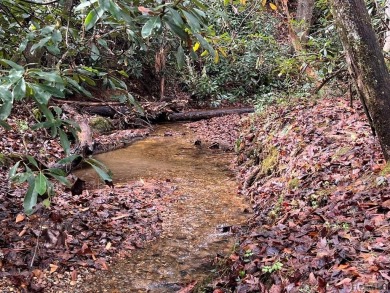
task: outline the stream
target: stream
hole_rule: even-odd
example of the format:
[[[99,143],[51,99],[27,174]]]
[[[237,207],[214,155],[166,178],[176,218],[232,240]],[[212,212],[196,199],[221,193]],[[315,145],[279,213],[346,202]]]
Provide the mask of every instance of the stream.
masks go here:
[[[235,240],[228,227],[241,224],[248,218],[244,211],[247,207],[243,199],[237,197],[237,185],[229,166],[234,154],[206,148],[198,148],[194,145],[195,137],[187,127],[179,124],[159,125],[149,138],[135,142],[130,147],[95,156],[113,171],[115,183],[151,179],[170,180],[177,188],[172,195],[172,201],[166,212],[162,214],[163,224],[163,233],[158,240],[146,244],[145,248],[134,251],[131,258],[118,261],[110,267],[110,271],[98,272],[92,281],[84,285],[83,292],[178,292],[182,285],[194,281],[199,281],[210,273],[213,268],[212,263],[217,254],[227,254],[233,250]],[[86,170],[84,176],[94,176],[92,171]]]

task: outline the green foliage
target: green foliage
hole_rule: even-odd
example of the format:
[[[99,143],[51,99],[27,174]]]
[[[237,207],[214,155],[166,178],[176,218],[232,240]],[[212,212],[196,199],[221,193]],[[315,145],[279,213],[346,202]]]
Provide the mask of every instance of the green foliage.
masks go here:
[[[42,169],[41,165],[31,156],[26,156],[26,160],[20,160],[9,170],[9,177],[13,182],[21,184],[27,181],[28,185],[27,192],[25,196],[23,205],[26,215],[32,214],[37,203],[39,196],[44,197],[43,202],[44,206],[49,206],[51,198],[54,194],[54,187],[52,181],[53,180],[69,187],[70,183],[66,177],[65,171],[57,168],[46,168]],[[22,167],[23,171],[19,168]]]
[[[278,261],[269,266],[263,266],[262,268],[262,272],[266,273],[270,273],[270,274],[274,272],[280,271],[283,266],[284,265],[280,262]]]
[[[18,0],[5,0],[0,2],[0,40],[2,44],[0,48],[0,126],[10,129],[7,122],[15,103],[29,100],[34,102],[32,113],[38,122],[31,129],[45,128],[49,130],[51,135],[59,138],[66,155],[70,155],[70,144],[66,132],[71,131],[75,137],[79,127],[72,121],[64,119],[61,108],[48,106],[52,97],[60,99],[75,93],[91,97],[92,95],[88,88],[100,86],[121,92],[117,99],[133,104],[137,111],[142,113],[142,108],[128,90],[125,80],[132,76],[139,76],[146,62],[151,62],[143,56],[154,56],[155,49],[168,44],[177,51],[178,60],[183,59],[185,52],[191,50],[190,44],[192,39],[200,43],[213,56],[214,50],[206,37],[209,31],[204,11],[207,7],[198,1],[178,1],[170,3],[163,1],[137,1],[131,4],[124,0],[80,0],[75,7],[72,1],[67,0],[47,3]],[[47,195],[47,205],[54,191],[52,181],[56,180],[64,184],[68,183],[63,173],[54,173],[51,168],[42,169],[33,157],[28,157],[28,163],[22,160],[11,169],[10,178],[19,183],[28,183],[28,188],[24,203],[26,212],[31,213],[40,196]],[[91,165],[104,181],[110,183],[112,179],[105,167],[91,158],[86,158],[85,162]],[[25,131],[25,124],[20,124],[20,130]]]
[[[214,56],[208,55],[208,51],[202,50],[195,44],[193,48],[200,59],[196,60],[187,59],[186,77],[183,81],[193,96],[202,101],[212,100],[212,104],[217,106],[225,100],[229,101],[242,100],[250,101],[268,92],[275,76],[274,72],[276,68],[275,59],[283,54],[286,48],[278,43],[275,38],[276,34],[277,18],[263,11],[257,11],[257,3],[252,2],[246,6],[237,3],[238,11],[234,10],[232,5],[225,5],[219,1],[211,1],[207,14],[211,21],[212,36],[210,40],[214,47]]]

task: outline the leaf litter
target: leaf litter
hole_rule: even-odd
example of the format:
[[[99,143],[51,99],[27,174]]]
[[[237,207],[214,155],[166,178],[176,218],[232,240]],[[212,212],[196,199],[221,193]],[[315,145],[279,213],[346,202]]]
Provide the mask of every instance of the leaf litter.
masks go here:
[[[270,107],[265,113],[245,118],[243,131],[237,140],[239,118],[234,118],[233,129],[221,127],[219,131],[209,132],[211,120],[198,122],[191,127],[198,133],[200,140],[210,146],[215,142],[224,143],[225,136],[230,149],[234,148],[238,151],[237,160],[240,191],[253,204],[253,217],[240,232],[240,244],[227,260],[227,268],[208,286],[211,292],[347,292],[378,291],[389,287],[390,279],[389,234],[390,204],[389,181],[390,169],[384,160],[378,143],[372,136],[370,128],[360,107],[351,108],[343,99],[324,99],[316,101],[301,101],[296,105]],[[89,192],[72,197],[68,194],[56,197],[51,213],[42,212],[24,219],[19,215],[21,194],[17,192],[11,195],[5,180],[7,171],[2,166],[0,216],[2,221],[0,263],[2,283],[25,292],[53,291],[68,292],[82,281],[82,275],[91,274],[96,270],[107,270],[114,255],[126,255],[132,250],[157,237],[160,232],[159,213],[165,207],[156,195],[172,189],[168,182],[134,182],[130,185]],[[2,135],[2,150],[23,145],[21,134]],[[123,187],[124,193],[133,192],[135,197],[122,196],[122,200],[113,201],[111,196]],[[41,237],[32,270],[27,266],[35,250],[37,236]],[[192,283],[182,290],[193,291]],[[220,122],[218,117],[211,124]],[[121,233],[122,226],[128,233]]]
[[[241,232],[240,245],[227,261],[228,273],[221,274],[210,286],[216,292],[377,292],[390,289],[390,189],[389,185],[390,171],[383,158],[379,144],[373,136],[361,107],[351,108],[344,99],[322,99],[315,101],[301,101],[297,104],[270,107],[265,113],[246,118],[243,131],[238,141],[237,164],[241,193],[251,200],[254,213],[248,224]]]
[[[28,216],[21,213],[26,186],[15,186],[8,181],[9,162],[3,161],[0,167],[0,292],[70,292],[80,285],[85,276],[92,274],[97,270],[108,270],[114,257],[126,257],[133,250],[144,246],[146,242],[156,239],[162,231],[160,214],[165,208],[165,196],[171,193],[174,187],[170,182],[153,180],[129,182],[125,184],[116,184],[114,188],[89,189],[76,196],[56,185],[57,194],[52,200],[50,209],[44,209],[41,202],[35,214]],[[58,140],[52,139],[43,129],[33,133],[25,126],[35,124],[35,119],[29,115],[28,107],[20,107],[8,122],[11,126],[10,132],[0,128],[1,159],[16,153],[36,156],[40,162],[48,165],[65,156]],[[139,129],[117,131],[115,135],[104,135],[94,138],[98,143],[98,152],[125,146],[135,138],[146,136],[151,130]]]

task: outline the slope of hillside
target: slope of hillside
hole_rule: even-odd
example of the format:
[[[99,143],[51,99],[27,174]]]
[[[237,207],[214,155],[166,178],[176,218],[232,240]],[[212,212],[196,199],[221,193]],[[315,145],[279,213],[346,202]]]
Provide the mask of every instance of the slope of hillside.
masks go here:
[[[290,106],[272,107],[266,112],[246,120],[243,134],[237,145],[238,151],[239,179],[242,183],[241,192],[250,198],[253,205],[254,215],[242,235],[239,248],[230,256],[229,263],[231,270],[228,275],[219,279],[214,285],[224,292],[235,290],[242,292],[360,292],[367,290],[390,289],[390,201],[389,174],[378,143],[373,136],[361,109],[351,108],[344,99],[324,99],[319,101],[303,102]]]

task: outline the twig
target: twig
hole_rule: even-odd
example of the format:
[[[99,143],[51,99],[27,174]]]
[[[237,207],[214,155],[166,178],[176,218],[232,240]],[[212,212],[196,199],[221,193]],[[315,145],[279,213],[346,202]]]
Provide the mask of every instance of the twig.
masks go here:
[[[49,5],[54,4],[58,2],[59,2],[59,0],[55,0],[50,2],[38,2],[26,0],[20,0],[23,2],[31,4],[42,5]]]
[[[315,89],[314,94],[316,94],[321,90],[323,86],[339,74],[344,71],[345,71],[344,64],[341,68],[334,73],[323,80],[319,86]]]
[[[40,228],[39,233],[37,237],[36,244],[34,251],[34,253],[30,264],[30,268],[32,268],[37,252],[39,245],[39,240],[42,233],[42,228],[43,224],[42,226],[43,216],[40,220]]]
[[[352,90],[353,91],[352,87],[352,83],[350,81],[349,83],[349,87],[350,101],[350,107],[353,108],[353,94]]]

